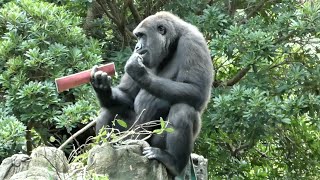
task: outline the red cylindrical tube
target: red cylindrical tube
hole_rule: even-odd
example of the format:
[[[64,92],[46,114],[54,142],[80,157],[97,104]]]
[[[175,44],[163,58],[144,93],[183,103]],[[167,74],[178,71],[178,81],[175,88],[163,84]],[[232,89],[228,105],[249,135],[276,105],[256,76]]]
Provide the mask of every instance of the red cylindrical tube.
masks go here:
[[[59,93],[61,92],[80,85],[90,82],[90,78],[91,70],[92,69],[84,71],[74,74],[70,75],[55,79],[56,86],[57,90]],[[98,67],[98,70],[108,73],[108,75],[113,76],[115,73],[115,67],[114,63],[109,63]]]

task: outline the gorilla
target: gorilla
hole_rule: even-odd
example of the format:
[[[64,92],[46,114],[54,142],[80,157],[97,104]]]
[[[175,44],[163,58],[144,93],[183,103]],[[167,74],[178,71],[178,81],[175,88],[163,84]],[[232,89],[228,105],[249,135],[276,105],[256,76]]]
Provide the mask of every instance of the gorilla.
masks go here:
[[[212,62],[206,42],[203,36],[196,27],[184,21],[178,17],[168,12],[159,12],[146,18],[134,29],[133,33],[137,38],[137,42],[133,53],[125,65],[125,72],[119,84],[115,87],[111,87],[109,74],[97,70],[97,66],[93,67],[91,74],[91,83],[95,91],[101,107],[101,111],[97,118],[96,129],[97,134],[102,127],[110,126],[116,116],[126,122],[129,127],[139,118],[136,124],[140,124],[155,120],[162,118],[170,122],[167,125],[175,130],[170,133],[165,133],[152,135],[148,140],[151,147],[144,148],[143,153],[148,159],[156,159],[165,165],[170,174],[177,176],[181,174],[187,164],[201,125],[201,114],[206,106],[211,93],[211,87],[213,79],[213,67]]]

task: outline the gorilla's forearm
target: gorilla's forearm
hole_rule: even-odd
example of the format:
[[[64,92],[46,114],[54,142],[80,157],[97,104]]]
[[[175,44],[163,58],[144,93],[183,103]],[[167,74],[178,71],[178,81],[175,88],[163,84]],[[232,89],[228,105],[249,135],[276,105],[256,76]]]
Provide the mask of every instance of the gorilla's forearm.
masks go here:
[[[119,107],[121,106],[125,108],[133,108],[133,97],[132,99],[129,95],[118,88],[116,87],[113,88],[112,87],[109,95],[101,94],[97,93],[97,96],[99,100],[101,107],[110,108],[115,107]]]
[[[182,102],[190,105],[197,109],[199,109],[205,102],[205,98],[203,94],[202,94],[199,86],[195,84],[179,82],[164,78],[148,73],[148,75],[138,81],[137,81],[141,88],[145,89],[147,91],[153,95],[174,104]]]
[[[121,81],[119,85],[115,87],[99,88],[102,86],[101,85],[94,88],[96,92],[98,100],[99,100],[100,104],[100,106],[106,108],[111,109],[109,108],[114,108],[118,109],[122,107],[125,109],[132,109],[133,107],[134,99],[140,89],[138,85],[134,81],[126,72],[121,79]],[[104,80],[107,80],[105,79],[101,79],[100,82]]]

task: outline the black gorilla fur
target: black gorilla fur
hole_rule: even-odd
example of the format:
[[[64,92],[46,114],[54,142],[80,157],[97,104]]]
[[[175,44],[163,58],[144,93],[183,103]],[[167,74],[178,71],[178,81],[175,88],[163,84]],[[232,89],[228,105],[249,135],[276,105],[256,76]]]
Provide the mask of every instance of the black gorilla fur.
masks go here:
[[[207,103],[210,96],[213,77],[212,61],[205,40],[203,36],[196,27],[182,20],[176,16],[168,12],[160,12],[146,18],[137,26],[133,32],[136,36],[138,40],[134,51],[132,55],[128,60],[125,67],[125,73],[122,78],[120,84],[115,87],[110,86],[110,78],[106,73],[99,71],[94,66],[91,76],[91,82],[96,93],[101,106],[101,111],[96,126],[96,133],[104,126],[110,126],[112,121],[116,115],[120,118],[126,121],[129,127],[134,123],[136,119],[145,108],[137,124],[140,124],[161,118],[169,120],[169,127],[173,128],[175,132],[158,135],[153,135],[148,141],[152,146],[143,150],[144,155],[150,159],[157,159],[165,165],[171,174],[175,176],[180,174],[184,169],[193,148],[195,139],[198,135],[201,125],[201,121],[200,117]]]

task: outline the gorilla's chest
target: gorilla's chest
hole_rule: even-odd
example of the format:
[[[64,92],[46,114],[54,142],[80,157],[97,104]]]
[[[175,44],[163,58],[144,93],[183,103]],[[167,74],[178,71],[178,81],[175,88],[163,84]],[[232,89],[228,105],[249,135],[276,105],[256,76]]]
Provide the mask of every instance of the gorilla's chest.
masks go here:
[[[137,117],[138,116],[142,113],[141,117],[140,117],[142,121],[159,119],[161,117],[165,119],[170,109],[170,104],[166,101],[162,99],[160,99],[152,95],[146,91],[144,90],[140,90],[140,91],[136,97],[134,103],[134,109],[136,113]]]

